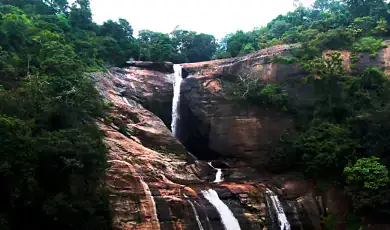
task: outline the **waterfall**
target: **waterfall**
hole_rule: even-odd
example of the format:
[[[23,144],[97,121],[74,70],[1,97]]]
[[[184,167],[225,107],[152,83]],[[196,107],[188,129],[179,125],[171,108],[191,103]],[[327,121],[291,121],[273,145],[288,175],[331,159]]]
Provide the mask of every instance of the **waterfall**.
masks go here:
[[[154,198],[149,188],[149,187],[143,179],[141,175],[140,178],[140,180],[145,192],[146,196],[149,197],[150,197],[152,205],[153,205],[154,209],[153,211],[156,219],[156,221],[159,225],[159,218],[158,220],[157,210]]]
[[[215,168],[212,164],[211,162],[208,163],[212,168],[217,170],[216,177],[214,181],[214,183],[218,183],[223,182],[223,176],[222,169],[218,168]]]
[[[271,201],[270,203],[267,198],[267,202],[270,209],[271,204],[275,210],[277,214],[278,221],[279,227],[280,225],[280,230],[290,230],[291,228],[283,209],[283,208],[277,195],[272,191],[268,189],[266,191],[269,196],[269,198]],[[272,212],[271,215],[272,217]]]
[[[177,139],[177,128],[178,122],[180,118],[179,109],[180,100],[180,96],[182,77],[182,68],[180,65],[176,64],[174,66],[174,74],[175,78],[174,85],[174,92],[172,108],[172,118],[171,129],[173,134]]]
[[[206,216],[206,220],[209,228],[209,230],[213,230],[211,223],[208,217],[207,212],[205,218]],[[194,202],[199,206],[199,205],[195,200]]]
[[[292,206],[294,214],[294,218],[297,220],[299,227],[300,230],[303,230],[303,226],[301,221],[300,220],[298,211],[297,206],[293,204]]]
[[[189,200],[188,201],[192,208],[195,215],[196,219],[199,229],[200,230],[204,230],[204,229],[201,223],[199,216],[195,207],[193,203]]]
[[[211,189],[207,190],[209,191],[202,191],[203,196],[216,208],[219,213],[220,216],[225,229],[226,230],[239,230],[241,229],[237,219],[236,219],[231,211],[220,199],[216,191]]]

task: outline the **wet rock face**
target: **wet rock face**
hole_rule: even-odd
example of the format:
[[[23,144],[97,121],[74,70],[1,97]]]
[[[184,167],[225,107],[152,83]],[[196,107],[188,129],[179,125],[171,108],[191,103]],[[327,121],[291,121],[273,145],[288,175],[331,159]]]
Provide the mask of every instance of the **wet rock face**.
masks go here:
[[[148,69],[133,67],[128,68],[114,68],[110,69],[109,73],[112,77],[112,81],[114,89],[119,95],[129,99],[128,101],[137,103],[146,109],[154,113],[158,117],[163,120],[164,124],[169,127],[171,120],[171,114],[173,91],[173,75]]]

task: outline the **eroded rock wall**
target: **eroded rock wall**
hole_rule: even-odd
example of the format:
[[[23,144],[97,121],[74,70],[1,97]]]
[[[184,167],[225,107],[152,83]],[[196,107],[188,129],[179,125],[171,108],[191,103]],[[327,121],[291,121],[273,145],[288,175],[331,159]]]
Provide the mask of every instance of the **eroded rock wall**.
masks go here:
[[[214,179],[216,171],[208,166],[207,162],[197,161],[173,136],[162,120],[142,106],[139,90],[144,89],[151,90],[156,88],[148,86],[149,82],[137,79],[135,83],[127,74],[134,70],[125,69],[120,72],[114,69],[107,73],[95,73],[93,76],[106,99],[111,102],[111,111],[105,120],[99,121],[100,129],[106,133],[105,142],[109,149],[108,157],[111,165],[107,172],[107,187],[109,191],[115,229],[146,229],[150,230],[167,229],[199,229],[194,210],[193,205],[199,217],[203,229],[223,229],[221,218],[216,210],[202,195],[201,191],[211,188],[216,190],[223,202],[232,210],[242,229],[263,229],[267,224],[269,217],[264,197],[266,185],[260,176],[246,176],[244,171],[240,180],[235,180],[239,175],[230,178],[228,169],[224,169],[226,176],[226,182],[219,184],[211,183]],[[161,85],[160,81],[169,82],[169,75],[162,78],[156,75],[154,81],[150,81],[155,85]],[[134,86],[138,87],[137,92],[131,93]]]
[[[304,75],[297,64],[270,63],[274,56],[291,56],[291,49],[297,46],[276,46],[244,57],[199,63],[183,64],[187,77],[182,83],[181,108],[181,138],[188,149],[194,149],[193,154],[205,159],[236,159],[223,171],[226,177],[223,184],[212,183],[216,172],[205,162],[196,160],[183,145],[174,138],[168,128],[170,124],[173,92],[173,78],[171,74],[146,69],[141,63],[136,64],[142,67],[115,68],[106,73],[98,73],[92,74],[105,98],[112,104],[112,109],[106,119],[99,122],[100,127],[106,134],[105,143],[110,148],[109,155],[110,167],[107,172],[107,186],[110,192],[111,205],[114,215],[115,229],[199,229],[191,203],[193,204],[204,229],[222,229],[221,219],[216,210],[201,194],[201,190],[212,188],[217,191],[221,199],[232,210],[242,229],[263,229],[271,219],[265,199],[265,188],[272,188],[281,198],[287,216],[294,229],[321,229],[320,217],[326,207],[337,216],[339,229],[344,229],[348,212],[348,205],[340,189],[331,188],[318,192],[313,183],[297,179],[293,176],[269,175],[264,172],[259,173],[251,168],[247,171],[248,165],[263,165],[267,163],[267,145],[278,140],[281,133],[293,127],[292,118],[276,110],[237,103],[224,92],[222,84],[243,71],[248,71],[265,81],[289,82],[290,92],[296,95],[299,101],[309,100],[300,88],[293,83]],[[362,69],[367,65],[380,67],[388,72],[390,48],[385,48],[374,58],[368,58],[362,53],[357,66]],[[346,69],[353,71],[350,67],[350,52],[342,51]]]

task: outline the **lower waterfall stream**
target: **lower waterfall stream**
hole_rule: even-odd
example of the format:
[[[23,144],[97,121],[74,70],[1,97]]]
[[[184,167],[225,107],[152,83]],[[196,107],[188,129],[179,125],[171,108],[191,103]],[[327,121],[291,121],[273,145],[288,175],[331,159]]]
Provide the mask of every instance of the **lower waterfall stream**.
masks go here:
[[[195,207],[193,203],[189,200],[188,201],[192,208],[195,216],[196,218],[197,223],[199,228],[199,230],[204,230],[204,229],[201,223],[199,216]]]
[[[241,230],[240,224],[237,219],[229,208],[219,197],[217,192],[213,189],[209,189],[207,190],[202,190],[201,192],[206,200],[210,202],[212,206],[214,206],[218,213],[220,217],[225,230]],[[171,128],[173,136],[180,141],[178,130],[181,117],[180,116],[180,93],[182,81],[182,69],[181,65],[175,64],[174,67],[174,92],[172,108],[172,119]],[[270,212],[270,216],[272,223],[276,223],[275,216],[277,216],[277,220],[280,230],[290,230],[291,228],[283,209],[283,208],[276,194],[274,194],[271,190],[267,189],[266,191],[268,208]],[[218,184],[224,181],[222,170],[221,168],[217,168],[213,166],[212,162],[208,162],[209,166],[216,170],[215,179],[213,182]],[[196,209],[195,205],[185,196],[193,211],[199,230],[204,230],[199,216]],[[206,216],[210,229],[211,226],[209,221],[207,215]],[[275,215],[272,214],[274,209]]]
[[[236,219],[231,211],[220,199],[216,191],[212,189],[210,189],[206,191],[202,191],[203,196],[215,207],[220,215],[222,222],[224,226],[225,230],[241,230],[240,226],[237,219]]]
[[[275,211],[278,219],[278,224],[280,228],[280,230],[290,230],[291,228],[290,223],[289,223],[285,214],[281,203],[278,197],[274,192],[269,189],[267,189],[266,192],[268,196],[267,197],[267,202],[269,207],[268,207],[270,211],[270,215],[273,222],[274,222],[274,219],[272,217],[272,209],[276,210]]]

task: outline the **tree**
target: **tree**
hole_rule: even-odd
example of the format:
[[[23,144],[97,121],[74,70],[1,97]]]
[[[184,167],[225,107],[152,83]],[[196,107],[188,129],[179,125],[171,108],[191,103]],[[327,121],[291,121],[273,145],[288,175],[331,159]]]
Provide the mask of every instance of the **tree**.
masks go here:
[[[227,39],[226,37],[227,43],[227,51],[234,57],[238,56],[240,53],[240,52],[247,43],[249,43],[249,38],[246,33],[245,33],[241,30],[240,30],[236,32],[236,33],[228,35]]]
[[[119,19],[119,22],[115,22],[111,20],[109,20],[103,23],[103,24],[100,28],[100,32],[98,33],[102,36],[112,37],[115,39],[119,41],[126,39],[132,38],[133,36],[133,30],[131,26],[127,20],[123,19]]]
[[[277,21],[273,22],[273,23],[270,27],[270,33],[273,34],[274,37],[280,39],[285,32],[290,29],[291,25],[287,22],[283,20]]]
[[[214,36],[205,34],[199,34],[195,35],[191,45],[186,51],[185,49],[185,55],[187,56],[187,60],[190,62],[197,62],[210,60],[212,58],[216,51],[216,42]]]
[[[47,4],[51,7],[55,9],[57,13],[66,14],[69,7],[68,2],[67,0],[43,0],[43,2]]]
[[[366,208],[373,208],[378,205],[382,203],[384,200],[382,196],[383,194],[383,190],[388,187],[389,183],[388,171],[387,168],[380,163],[380,159],[376,157],[372,157],[368,158],[362,158],[358,160],[355,164],[351,164],[344,168],[344,172],[346,179],[347,186],[346,188],[353,201],[354,208],[360,211]]]
[[[173,58],[174,62],[184,63],[185,62],[191,62],[206,61],[211,59],[214,55],[216,51],[217,45],[214,36],[206,34],[198,34],[193,31],[182,30],[177,28],[171,32],[170,36],[172,44],[174,50]]]
[[[342,60],[340,58],[340,53],[335,52],[326,55],[326,57],[317,58],[310,62],[308,62],[303,66],[306,70],[312,73],[308,79],[313,83],[314,88],[314,92],[316,96],[316,102],[314,115],[316,119],[320,119],[324,118],[333,122],[340,122],[348,116],[348,109],[344,105],[346,98],[345,86],[343,83],[348,77],[345,72]]]
[[[141,60],[161,62],[170,60],[174,52],[174,48],[171,41],[170,37],[166,34],[161,33],[148,30],[139,31],[138,40],[140,47],[141,51],[140,52]]]
[[[386,12],[387,8],[385,2],[382,0],[346,0],[344,1],[350,13],[355,17],[371,16],[380,18],[380,16],[383,16]]]
[[[73,28],[76,28],[84,30],[92,30],[93,28],[92,18],[92,14],[89,0],[76,0],[72,5],[70,9],[69,17],[69,21]]]

